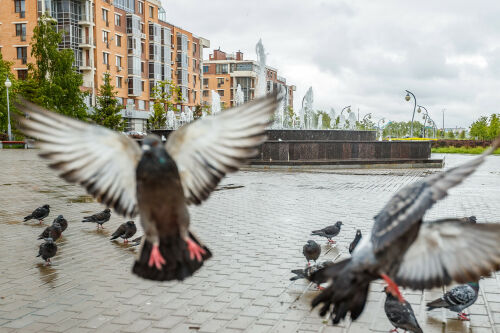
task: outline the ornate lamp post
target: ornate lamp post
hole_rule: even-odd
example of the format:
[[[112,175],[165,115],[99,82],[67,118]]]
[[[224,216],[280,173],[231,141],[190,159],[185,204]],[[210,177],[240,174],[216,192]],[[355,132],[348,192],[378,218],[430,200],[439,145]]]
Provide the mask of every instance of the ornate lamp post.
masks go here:
[[[7,106],[8,124],[8,133],[9,141],[12,141],[11,125],[10,120],[10,112],[9,93],[9,88],[10,88],[12,84],[8,77],[7,78],[5,82],[5,83],[7,98]]]
[[[341,116],[343,112],[345,109],[347,109],[347,112],[350,113],[351,111],[350,106],[351,108],[350,104],[349,106],[344,107],[341,112]]]
[[[417,102],[416,104],[416,99],[415,95],[411,92],[407,90],[405,90],[407,93],[405,97],[406,102],[407,101],[410,101],[411,97],[410,98],[410,93],[412,97],[413,95],[414,103],[414,107],[412,116],[411,127],[410,137],[413,137],[413,125],[415,113]]]
[[[428,113],[428,110],[423,106],[418,105],[418,109],[417,112],[420,113],[421,113],[421,108],[424,109],[425,113],[424,118],[423,116],[424,122],[423,137],[425,137],[425,128],[427,120],[432,121]]]

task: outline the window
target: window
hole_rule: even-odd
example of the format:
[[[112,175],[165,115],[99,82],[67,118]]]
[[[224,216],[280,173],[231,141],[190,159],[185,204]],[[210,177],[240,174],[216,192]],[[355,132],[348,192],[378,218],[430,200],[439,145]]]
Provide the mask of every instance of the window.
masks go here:
[[[20,36],[21,37],[21,41],[25,41],[26,39],[26,24],[15,24],[16,32],[16,36]]]
[[[226,64],[216,64],[216,74],[227,74],[228,72],[228,65]]]
[[[18,79],[21,80],[26,80],[28,75],[28,71],[25,69],[21,69],[23,70],[17,70],[18,74]]]
[[[109,53],[103,52],[103,64],[109,64]]]
[[[25,0],[15,0],[15,12],[17,13],[21,13],[21,18],[24,18],[25,10]]]
[[[144,87],[145,89],[145,85],[144,81],[141,81],[141,92],[143,92],[145,91]],[[144,109],[144,106],[141,108]],[[142,102],[144,102],[143,100]]]
[[[141,54],[144,54],[145,52],[145,43],[143,42],[141,42]]]
[[[193,55],[195,55],[197,50],[197,44],[193,42]]]
[[[116,56],[116,65],[117,67],[121,67],[122,63],[122,57],[120,56]]]
[[[217,86],[219,89],[222,85],[223,87],[224,82],[224,78],[217,78]]]
[[[193,69],[196,69],[198,67],[196,66],[197,62],[196,59],[193,59]]]
[[[206,65],[204,66],[203,67],[203,73],[207,73],[209,71],[209,67],[210,66]]]
[[[144,72],[145,63],[143,62],[141,62],[141,73],[145,73]]]
[[[117,76],[116,79],[117,79],[116,84],[117,88],[122,88],[122,77]]]
[[[208,82],[209,82],[208,78],[204,78],[203,81],[203,86],[208,86]]]
[[[115,13],[115,26],[121,26],[121,15]]]
[[[224,95],[224,90],[217,90],[217,92],[219,95],[219,96],[223,97]]]
[[[139,14],[143,14],[144,12],[144,3],[140,1],[139,1],[138,5],[139,4],[138,8]]]
[[[103,41],[104,43],[108,44],[108,39],[109,33],[106,31],[102,31]]]
[[[138,108],[141,110],[145,110],[146,108],[145,101],[143,100],[139,100],[138,103]],[[142,80],[142,85],[144,88],[144,83]]]
[[[26,64],[27,60],[27,47],[17,47],[17,59],[21,59],[22,60],[22,64]]]
[[[145,26],[143,22],[142,21],[140,25],[141,27],[141,32],[144,33],[145,33]]]
[[[208,97],[209,95],[209,91],[207,90],[203,90],[203,97]]]
[[[119,47],[121,47],[121,39],[122,39],[120,35],[115,35],[116,42],[116,46]]]
[[[102,9],[102,18],[103,20],[106,24],[106,26],[109,26],[108,19],[108,10],[103,8]]]
[[[154,8],[153,6],[149,6],[149,17],[152,18],[154,17]]]

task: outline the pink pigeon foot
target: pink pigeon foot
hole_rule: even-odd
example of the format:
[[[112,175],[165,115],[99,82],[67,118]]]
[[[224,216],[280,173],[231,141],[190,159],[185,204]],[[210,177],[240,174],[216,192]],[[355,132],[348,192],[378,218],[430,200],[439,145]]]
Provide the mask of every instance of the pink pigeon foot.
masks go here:
[[[467,317],[467,314],[462,312],[463,313],[458,313],[458,316],[460,320],[465,321],[470,321],[470,318]]]
[[[389,331],[391,332],[389,333],[400,332],[396,329],[398,328],[395,328]]]
[[[202,255],[206,254],[206,251],[195,242],[188,237],[185,240],[187,244],[188,250],[190,254],[190,259],[192,260],[196,257],[196,261],[201,262],[202,260]]]
[[[159,250],[159,246],[155,244],[153,244],[148,264],[149,267],[155,266],[158,270],[161,270],[162,266],[166,263],[165,259],[162,256]]]

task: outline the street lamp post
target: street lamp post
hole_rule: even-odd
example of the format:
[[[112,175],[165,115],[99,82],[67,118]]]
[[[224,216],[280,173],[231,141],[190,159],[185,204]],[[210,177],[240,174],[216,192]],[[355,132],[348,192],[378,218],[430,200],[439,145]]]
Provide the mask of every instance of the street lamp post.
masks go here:
[[[12,84],[8,77],[7,78],[5,82],[5,83],[7,98],[7,106],[8,124],[8,133],[9,141],[12,141],[11,125],[10,120],[10,112],[9,93],[9,88],[10,88]]]
[[[415,112],[417,103],[416,104],[416,99],[415,95],[411,92],[407,90],[405,90],[407,93],[405,97],[405,100],[408,101],[410,100],[410,93],[413,97],[414,101],[414,107],[412,116],[411,127],[410,137],[413,137],[413,125]]]
[[[418,109],[417,112],[419,113],[421,112],[421,108],[424,109],[425,113],[424,118],[423,116],[424,122],[423,136],[425,139],[425,128],[427,120],[430,120],[429,122],[430,124],[431,119],[432,120],[429,115],[428,111],[424,106],[418,105]]]
[[[350,105],[345,107],[344,107],[341,112],[341,116],[343,112],[345,109],[349,109],[347,111],[349,114],[351,112],[350,108],[351,106]]]

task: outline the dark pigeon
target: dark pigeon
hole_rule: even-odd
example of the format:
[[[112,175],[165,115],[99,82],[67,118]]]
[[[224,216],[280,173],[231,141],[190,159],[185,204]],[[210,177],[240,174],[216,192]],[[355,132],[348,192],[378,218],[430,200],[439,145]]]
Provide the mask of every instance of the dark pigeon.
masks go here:
[[[328,243],[332,243],[335,244],[335,241],[331,239],[336,236],[340,233],[341,227],[343,223],[340,220],[333,225],[324,228],[319,230],[312,231],[311,235],[315,235],[327,238],[328,242]]]
[[[111,240],[113,240],[119,237],[123,238],[124,239],[124,243],[128,243],[128,238],[130,238],[136,233],[137,229],[135,224],[134,221],[128,221],[125,223],[121,224],[118,228],[112,235]]]
[[[87,216],[83,218],[82,222],[89,222],[96,223],[98,230],[99,226],[104,229],[103,224],[109,220],[111,216],[111,213],[109,208],[108,208],[103,211],[99,213],[94,214],[90,216]]]
[[[20,118],[20,128],[27,135],[36,138],[42,157],[50,160],[49,164],[68,182],[81,184],[92,195],[121,215],[133,217],[139,213],[145,236],[140,254],[133,267],[133,272],[141,277],[154,280],[181,280],[190,276],[203,265],[203,261],[211,257],[211,253],[189,229],[190,220],[187,205],[192,204],[198,205],[208,198],[223,177],[228,173],[235,172],[250,158],[258,154],[258,147],[267,139],[266,130],[272,121],[272,116],[283,97],[275,92],[264,97],[256,99],[213,116],[199,119],[184,126],[169,135],[165,144],[155,135],[147,136],[140,147],[133,139],[103,127],[86,123],[48,111],[21,98],[15,106],[29,117]]]
[[[459,319],[467,321],[470,320],[467,316],[468,315],[462,311],[475,303],[478,298],[479,292],[479,282],[469,282],[465,284],[457,286],[453,288],[446,293],[440,298],[426,304],[427,306],[427,311],[429,311],[438,308],[445,308],[458,313]]]
[[[415,333],[424,333],[418,323],[417,319],[413,310],[410,304],[406,300],[402,303],[395,297],[385,288],[386,296],[387,294],[386,300],[384,305],[384,309],[387,317],[393,326],[397,329],[403,329],[403,330]]]
[[[357,231],[354,240],[350,243],[349,248],[349,253],[352,254],[352,253],[358,244],[362,237],[362,234],[360,229],[357,229]]]
[[[450,168],[443,172],[430,175],[399,190],[391,199],[377,216],[370,235],[364,236],[350,258],[318,271],[314,274],[313,278],[328,277],[332,283],[312,301],[313,308],[321,304],[320,315],[330,312],[333,323],[337,324],[349,314],[352,320],[356,320],[364,309],[371,281],[382,278],[388,283],[388,290],[402,302],[404,301],[398,285],[416,290],[429,289],[450,284],[454,281],[463,283],[500,269],[500,224],[491,223],[473,224],[454,219],[447,221],[429,222],[423,223],[422,219],[428,209],[446,196],[449,189],[459,184],[477,169],[489,154],[500,145],[500,137],[493,142],[492,147],[480,156],[454,168]]]
[[[67,220],[62,216],[64,215],[59,215],[54,219],[53,224],[57,223],[59,224],[61,228],[61,232],[64,232],[67,228],[68,224]]]
[[[39,253],[36,257],[42,257],[45,261],[47,265],[51,263],[51,262],[50,258],[54,257],[56,255],[57,251],[57,245],[53,242],[52,238],[47,238],[44,243],[41,244],[39,248]]]
[[[24,222],[28,221],[32,219],[37,219],[41,225],[41,222],[42,224],[44,218],[48,216],[50,212],[50,206],[47,204],[36,209],[29,215],[25,217],[24,218]]]
[[[321,253],[321,248],[319,244],[312,240],[309,240],[303,247],[303,254],[305,257],[309,265],[311,260],[316,261],[319,257]]]
[[[55,241],[61,236],[62,230],[61,226],[56,222],[55,222],[50,226],[49,226],[39,235],[38,239],[43,239],[50,238],[54,241]]]
[[[317,280],[313,279],[313,275],[317,270],[325,268],[330,266],[334,264],[334,262],[330,260],[326,261],[324,261],[314,265],[309,266],[304,269],[300,269],[292,270],[291,272],[296,275],[289,279],[293,281],[300,279],[305,279],[316,284],[318,288],[318,289],[322,289],[319,285],[327,281],[326,280]]]

